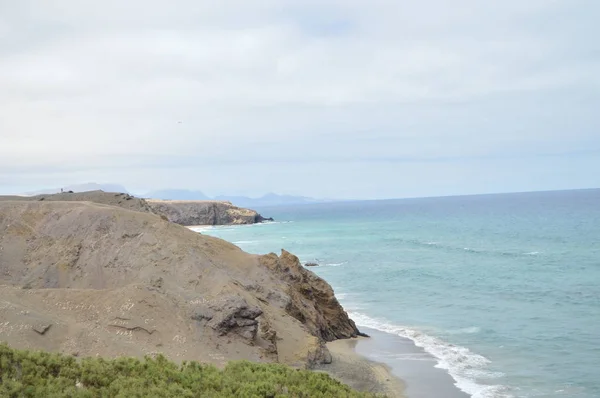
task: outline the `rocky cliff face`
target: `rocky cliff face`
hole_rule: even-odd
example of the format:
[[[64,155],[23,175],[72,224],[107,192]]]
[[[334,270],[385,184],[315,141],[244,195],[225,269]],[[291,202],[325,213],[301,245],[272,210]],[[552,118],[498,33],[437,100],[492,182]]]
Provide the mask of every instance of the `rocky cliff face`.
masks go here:
[[[297,256],[283,250],[280,257],[273,253],[260,257],[260,264],[270,270],[282,280],[286,282],[284,289],[290,299],[285,306],[287,312],[296,319],[303,323],[310,333],[326,341],[354,337],[361,335],[354,322],[350,319],[337,300],[330,285],[315,274],[302,266]]]
[[[59,351],[78,356],[150,355],[160,352],[175,360],[197,360],[222,365],[229,360],[277,361],[298,366],[310,366],[332,360],[323,343],[333,339],[354,336],[359,332],[337,301],[330,286],[300,265],[296,257],[286,252],[261,256],[251,255],[222,240],[198,234],[153,214],[86,202],[0,201],[0,340],[18,348],[31,348]]]
[[[155,213],[165,215],[169,221],[182,225],[190,226],[195,225],[215,225],[238,224],[251,224],[261,222],[267,220],[254,210],[237,207],[228,202],[212,201],[173,201],[149,199],[147,202]]]

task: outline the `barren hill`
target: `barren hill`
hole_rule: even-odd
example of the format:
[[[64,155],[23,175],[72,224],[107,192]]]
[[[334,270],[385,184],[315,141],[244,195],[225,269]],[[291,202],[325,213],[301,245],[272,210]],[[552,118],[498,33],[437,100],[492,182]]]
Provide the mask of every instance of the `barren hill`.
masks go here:
[[[160,352],[175,360],[199,360],[219,365],[228,360],[242,358],[258,361],[274,361],[301,366],[328,361],[330,357],[322,342],[358,335],[358,330],[334,297],[331,287],[316,275],[302,267],[296,257],[286,252],[261,256],[247,254],[237,247],[222,240],[202,235],[165,220],[155,214],[88,202],[0,201],[0,340],[19,348],[38,348],[84,356],[144,355]]]
[[[126,193],[121,193],[105,192],[100,190],[74,193],[67,192],[52,194],[43,194],[32,196],[0,196],[0,201],[4,201],[8,200],[15,201],[73,201],[84,202],[84,201],[121,207],[126,209],[150,213],[154,213],[146,201],[143,199],[135,197]]]
[[[68,192],[56,194],[45,194],[33,196],[0,196],[0,202],[9,200],[18,201],[65,201],[90,202],[120,207],[131,210],[162,215],[170,221],[182,225],[214,225],[237,224],[249,224],[258,223],[269,219],[263,217],[254,210],[237,207],[228,202],[220,201],[167,201],[151,199],[146,200],[124,193],[105,192],[100,190],[75,193]]]

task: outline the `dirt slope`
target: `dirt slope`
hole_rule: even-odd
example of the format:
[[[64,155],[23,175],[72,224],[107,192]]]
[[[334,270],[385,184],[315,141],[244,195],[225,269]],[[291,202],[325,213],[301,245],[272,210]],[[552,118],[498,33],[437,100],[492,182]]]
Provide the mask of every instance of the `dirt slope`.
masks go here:
[[[45,201],[0,201],[0,340],[20,348],[39,348],[84,356],[142,355],[161,352],[173,359],[192,359],[221,364],[228,360],[243,358],[258,361],[274,361],[306,367],[331,359],[322,342],[357,335],[358,331],[335,298],[330,286],[311,272],[303,268],[296,257],[286,252],[264,256],[249,255],[228,242],[196,233],[153,214],[87,202],[57,202]]]

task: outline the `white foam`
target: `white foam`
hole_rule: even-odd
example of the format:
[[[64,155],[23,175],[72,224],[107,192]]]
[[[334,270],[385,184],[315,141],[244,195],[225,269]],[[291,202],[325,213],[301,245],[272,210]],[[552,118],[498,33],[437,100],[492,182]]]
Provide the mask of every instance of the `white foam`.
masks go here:
[[[239,241],[236,241],[232,243],[237,245],[240,244],[244,245],[257,243],[257,241],[243,240]]]
[[[374,358],[389,358],[405,360],[414,361],[419,361],[432,362],[436,360],[430,354],[423,353],[411,353],[391,354],[393,353],[388,354],[384,354],[378,353],[377,355],[373,355]]]
[[[459,389],[475,398],[508,398],[512,396],[506,393],[507,387],[499,385],[486,385],[478,384],[476,380],[480,378],[492,379],[504,376],[502,373],[489,371],[486,367],[490,364],[490,360],[478,354],[471,352],[468,348],[454,345],[416,330],[391,324],[384,321],[377,320],[360,313],[350,312],[349,316],[355,321],[357,325],[367,327],[407,338],[413,341],[415,345],[422,348],[437,360],[435,367],[445,369],[451,375]],[[464,328],[474,330],[476,329]]]
[[[239,226],[261,226],[277,224],[282,224],[293,223],[293,221],[263,221],[263,222],[251,224],[243,224]]]
[[[335,267],[340,266],[346,264],[346,262],[343,262],[339,263],[327,263],[323,265],[325,266]]]
[[[214,229],[216,228],[213,226],[190,226],[189,229],[196,232],[201,232]]]

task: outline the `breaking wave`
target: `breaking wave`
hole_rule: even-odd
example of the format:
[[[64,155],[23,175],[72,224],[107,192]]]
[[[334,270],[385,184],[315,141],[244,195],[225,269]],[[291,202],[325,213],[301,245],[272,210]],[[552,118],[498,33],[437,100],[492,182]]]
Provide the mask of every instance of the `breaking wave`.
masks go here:
[[[543,254],[542,252],[536,251],[531,251],[527,252],[521,251],[515,251],[500,249],[490,249],[467,247],[454,246],[450,244],[446,244],[435,241],[426,241],[415,239],[399,239],[396,238],[389,240],[413,246],[420,246],[435,249],[458,252],[461,251],[471,254],[476,255],[508,256],[509,257],[534,256]]]
[[[451,375],[459,389],[475,398],[508,398],[513,396],[507,393],[508,387],[500,385],[488,385],[478,383],[477,379],[497,379],[503,377],[502,373],[489,371],[486,367],[492,362],[483,356],[472,352],[467,348],[448,343],[436,337],[431,336],[416,330],[395,325],[369,317],[363,314],[355,312],[349,312],[350,316],[358,325],[397,335],[412,340],[415,345],[422,348],[437,360],[436,367],[444,369]],[[462,329],[463,333],[477,333],[479,328],[474,327]]]

